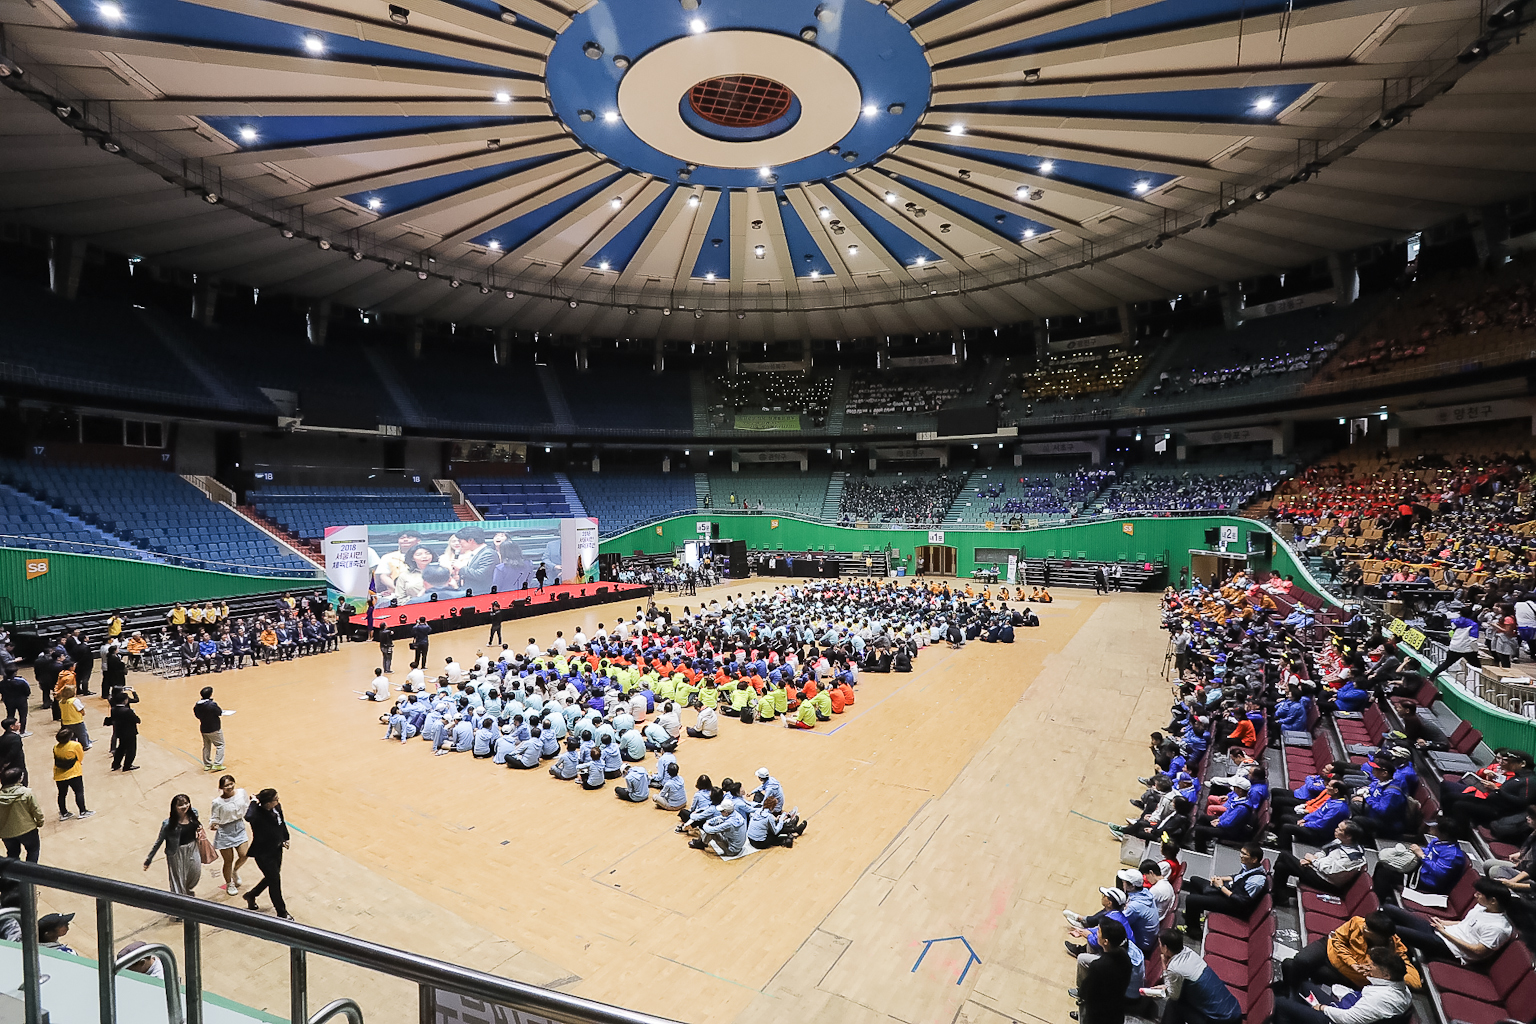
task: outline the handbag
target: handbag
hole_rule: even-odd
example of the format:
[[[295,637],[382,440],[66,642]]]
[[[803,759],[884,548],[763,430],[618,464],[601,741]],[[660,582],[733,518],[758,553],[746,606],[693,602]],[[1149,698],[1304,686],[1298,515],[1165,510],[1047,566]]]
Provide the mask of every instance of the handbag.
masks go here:
[[[195,835],[201,862],[205,866],[213,864],[219,859],[219,855],[212,843],[208,838],[204,829],[200,827]]]

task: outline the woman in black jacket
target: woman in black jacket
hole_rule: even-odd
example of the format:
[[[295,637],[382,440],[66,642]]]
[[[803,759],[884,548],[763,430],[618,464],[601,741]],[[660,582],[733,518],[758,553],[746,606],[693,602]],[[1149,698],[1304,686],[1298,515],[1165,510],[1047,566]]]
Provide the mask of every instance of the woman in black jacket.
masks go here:
[[[289,834],[276,789],[268,788],[259,791],[246,812],[245,819],[251,827],[252,836],[249,849],[250,858],[255,861],[264,879],[245,895],[248,909],[258,910],[256,899],[265,890],[269,890],[274,909],[280,918],[292,920],[283,898],[280,877],[284,850],[289,848]]]
[[[141,720],[129,705],[138,701],[138,695],[130,689],[125,687],[112,691],[112,708],[104,723],[112,727],[111,749],[113,754],[112,771],[137,771],[139,767],[134,763],[137,751],[138,727]]]

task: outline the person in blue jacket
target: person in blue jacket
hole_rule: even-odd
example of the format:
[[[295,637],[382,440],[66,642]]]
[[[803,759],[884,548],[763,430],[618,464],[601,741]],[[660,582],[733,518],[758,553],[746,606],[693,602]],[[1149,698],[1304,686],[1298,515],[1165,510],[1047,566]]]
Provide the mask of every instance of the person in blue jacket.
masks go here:
[[[1213,820],[1202,814],[1201,821],[1194,828],[1194,835],[1197,846],[1208,846],[1207,840],[1243,841],[1251,838],[1255,825],[1255,809],[1245,801],[1251,784],[1247,778],[1237,777],[1232,780],[1234,793],[1237,798],[1229,799],[1226,807],[1218,818]]]
[[[1402,833],[1407,809],[1406,799],[1402,791],[1392,780],[1392,769],[1377,761],[1372,767],[1372,778],[1363,791],[1357,791],[1350,799],[1352,816],[1366,831],[1369,837],[1396,838]]]
[[[1334,703],[1337,710],[1348,712],[1359,712],[1371,703],[1372,698],[1369,692],[1360,688],[1352,676],[1345,679],[1340,689],[1335,692]]]
[[[1306,732],[1311,705],[1311,698],[1301,694],[1297,688],[1293,686],[1288,689],[1287,697],[1275,705],[1275,720],[1283,731]]]
[[[1448,894],[1460,880],[1467,866],[1467,857],[1457,842],[1443,836],[1439,820],[1432,820],[1424,824],[1426,839],[1423,845],[1411,844],[1406,847],[1418,858],[1417,877],[1413,887],[1418,891],[1443,895]],[[1381,860],[1373,873],[1373,890],[1384,905],[1403,887],[1410,873]]]
[[[1321,805],[1306,813],[1294,813],[1282,815],[1278,834],[1282,838],[1311,845],[1321,846],[1331,839],[1338,823],[1349,817],[1349,807],[1344,786],[1338,779],[1328,781],[1324,792],[1317,795],[1326,798]],[[1296,805],[1301,808],[1308,805]]]
[[[638,765],[631,765],[625,773],[622,783],[613,788],[618,799],[635,803],[643,803],[649,800],[649,788],[650,776],[646,769]]]

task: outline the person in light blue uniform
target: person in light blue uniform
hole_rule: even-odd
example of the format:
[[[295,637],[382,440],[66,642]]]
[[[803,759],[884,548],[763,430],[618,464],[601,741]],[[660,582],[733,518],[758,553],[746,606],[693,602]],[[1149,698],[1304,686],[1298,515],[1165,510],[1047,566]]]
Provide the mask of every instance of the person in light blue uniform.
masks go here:
[[[560,738],[554,734],[553,730],[541,726],[531,732],[541,740],[541,760],[549,760],[555,758],[560,753]]]
[[[685,787],[680,774],[679,767],[675,760],[663,767],[658,767],[659,790],[652,800],[658,808],[670,811],[681,811],[687,804]],[[654,775],[651,784],[656,784],[658,780]]]
[[[618,742],[622,760],[626,762],[638,762],[643,761],[647,753],[646,743],[639,729],[631,728],[620,735]]]
[[[702,836],[689,842],[690,847],[697,849],[712,849],[722,857],[732,857],[740,855],[745,849],[747,838],[747,821],[730,798],[725,798],[719,806],[717,815],[701,826]]]
[[[421,730],[423,738],[431,743],[434,753],[440,748],[445,740],[446,730],[444,717],[439,711],[433,710],[427,716]]]
[[[548,772],[555,778],[567,781],[576,779],[580,772],[581,763],[579,745],[575,739],[567,738],[564,752],[557,757]]]
[[[602,789],[606,782],[605,774],[600,760],[591,760],[582,766],[580,777],[581,785],[584,790],[593,790]]]
[[[760,792],[764,798],[773,797],[777,802],[777,806],[782,810],[785,806],[785,796],[781,785],[778,780],[774,778],[766,767],[760,767],[757,771],[756,776],[759,781],[758,787],[749,794],[755,799]]]
[[[595,755],[596,759],[600,761],[607,779],[617,779],[623,771],[622,751],[611,735],[605,733],[600,739]]]
[[[505,765],[515,752],[517,744],[511,735],[510,725],[501,727],[496,742],[493,763],[499,765]]]
[[[435,756],[440,756],[446,753],[463,752],[473,749],[474,739],[474,731],[470,722],[464,718],[457,718],[452,726],[446,730],[441,744],[434,749]]]
[[[486,715],[480,720],[479,727],[474,730],[472,753],[474,758],[480,759],[493,757],[495,744],[499,738],[494,719]]]
[[[646,769],[637,765],[631,765],[625,773],[622,784],[614,787],[616,797],[627,802],[642,803],[648,801],[650,777]]]
[[[620,735],[635,728],[636,724],[634,717],[630,714],[628,710],[621,710],[613,716],[612,724],[613,729]]]
[[[512,755],[507,761],[508,767],[512,769],[527,770],[538,767],[541,760],[542,742],[535,729],[528,739],[519,742]]]
[[[403,744],[415,735],[416,731],[397,704],[387,718],[387,727],[384,739],[398,738]]]
[[[668,752],[663,752],[658,755],[656,767],[652,775],[651,788],[659,788],[668,774],[669,766],[678,764],[675,754]]]

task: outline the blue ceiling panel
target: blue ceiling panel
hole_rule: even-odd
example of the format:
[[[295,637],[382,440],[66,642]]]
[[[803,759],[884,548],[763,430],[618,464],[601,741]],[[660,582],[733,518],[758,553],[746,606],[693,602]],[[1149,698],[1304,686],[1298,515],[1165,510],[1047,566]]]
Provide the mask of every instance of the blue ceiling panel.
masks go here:
[[[407,135],[442,129],[506,126],[521,123],[531,119],[510,117],[492,119],[470,116],[212,116],[204,115],[202,121],[243,149],[260,149]],[[241,130],[248,127],[256,131],[255,141],[245,142]]]
[[[424,178],[419,180],[346,195],[346,199],[384,215],[410,209],[428,202],[464,191],[515,173],[553,161],[558,156],[548,156],[506,162],[488,167],[472,169]],[[370,206],[370,200],[378,200],[379,207]]]
[[[1145,119],[1194,120],[1205,122],[1270,122],[1313,86],[1306,84],[1297,85],[1103,95],[978,103],[934,107],[947,113],[974,113],[1061,116],[1126,117]]]
[[[1054,230],[1050,226],[1030,219],[1016,212],[1020,207],[1010,209],[1008,204],[1002,202],[992,205],[980,199],[961,195],[904,177],[898,176],[898,180],[905,188],[915,192],[932,202],[940,203],[991,231],[1005,236],[1017,242],[1023,242]]]
[[[967,147],[932,144],[929,148],[958,157],[968,157],[1070,183],[1126,196],[1138,195],[1137,182],[1146,182],[1148,190],[1159,188],[1173,180],[1177,176],[1097,164],[1004,152],[996,152]],[[1041,165],[1048,160],[1052,166],[1048,172],[1042,171]]]
[[[940,257],[923,243],[888,221],[865,204],[834,184],[831,189],[865,229],[871,235],[895,258],[904,266],[914,265],[920,259],[927,263],[939,262]]]
[[[729,279],[731,270],[730,205],[730,193],[722,193],[711,219],[708,231],[695,262],[691,276],[695,278],[706,278],[712,275],[716,279]]]
[[[800,277],[810,277],[813,271],[819,277],[831,276],[835,271],[814,240],[811,230],[807,227],[794,207],[786,202],[778,205],[795,276]]]
[[[610,270],[621,271],[627,267],[648,234],[655,225],[675,190],[675,187],[665,189],[643,210],[601,247],[584,266],[599,270],[605,262]]]
[[[557,220],[612,184],[621,174],[615,173],[602,180],[547,204],[472,239],[473,244],[510,251],[519,247]]]

